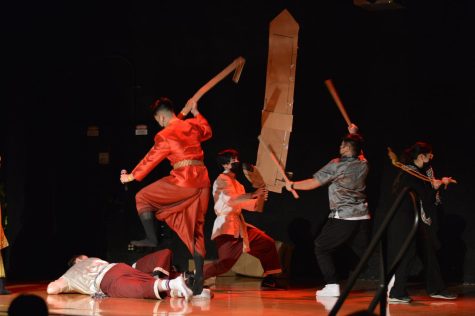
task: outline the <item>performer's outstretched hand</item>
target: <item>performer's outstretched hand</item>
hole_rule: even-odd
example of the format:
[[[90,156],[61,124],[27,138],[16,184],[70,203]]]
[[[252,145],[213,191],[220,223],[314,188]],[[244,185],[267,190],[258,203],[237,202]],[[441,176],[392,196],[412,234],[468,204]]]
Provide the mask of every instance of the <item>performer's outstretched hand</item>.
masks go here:
[[[294,198],[299,198],[298,193],[297,194],[295,187],[294,189],[294,184],[295,182],[290,181],[286,181],[285,184],[286,189],[293,194]]]
[[[447,188],[447,186],[451,183],[455,183],[456,185],[457,181],[451,177],[444,177],[440,180],[441,184],[443,184],[445,189]]]
[[[122,184],[130,182],[135,180],[134,176],[131,174],[123,173],[125,174],[121,174],[120,179],[120,180]]]
[[[258,188],[253,194],[252,192],[252,197],[254,198],[258,198],[262,195],[267,202],[268,196],[268,190],[264,187],[260,187],[262,188]]]
[[[291,192],[293,190],[294,190],[292,186],[294,182],[287,182],[284,184],[286,184],[285,186],[288,191]]]
[[[189,103],[191,106],[191,113],[194,115],[192,116],[197,116],[199,113],[198,108],[198,104],[196,100],[192,99],[191,99],[187,102],[187,106]]]
[[[193,104],[192,99],[189,99],[181,111],[181,116],[182,114],[183,118],[187,116],[190,111],[192,110]]]
[[[348,126],[348,130],[350,134],[354,134],[358,133],[358,129],[359,130],[357,126],[353,123],[352,123]]]
[[[453,183],[457,183],[457,181],[453,179],[451,178],[453,177],[443,177],[443,178],[439,180],[440,179],[431,179],[432,185],[435,190],[439,189],[442,184],[447,188],[448,184]]]
[[[446,186],[451,183],[456,183],[458,182],[451,177],[444,177],[441,179],[442,183],[442,184],[446,185]]]

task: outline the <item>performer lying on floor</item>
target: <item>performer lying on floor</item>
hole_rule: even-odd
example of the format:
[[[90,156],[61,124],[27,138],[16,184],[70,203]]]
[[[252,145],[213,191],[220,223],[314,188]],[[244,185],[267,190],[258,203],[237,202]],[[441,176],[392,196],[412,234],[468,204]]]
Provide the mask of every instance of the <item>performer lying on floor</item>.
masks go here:
[[[170,265],[172,256],[172,252],[168,249],[164,249],[148,255],[140,259],[131,266],[124,263],[110,263],[101,259],[82,255],[73,257],[69,262],[70,268],[58,279],[48,284],[47,290],[47,294],[73,293],[78,293],[96,296],[106,296],[120,298],[136,298],[161,299],[165,297],[165,293],[170,292],[171,297],[183,297],[187,300],[192,299],[192,291],[187,286],[184,279],[181,275],[171,280],[165,277],[170,276]]]

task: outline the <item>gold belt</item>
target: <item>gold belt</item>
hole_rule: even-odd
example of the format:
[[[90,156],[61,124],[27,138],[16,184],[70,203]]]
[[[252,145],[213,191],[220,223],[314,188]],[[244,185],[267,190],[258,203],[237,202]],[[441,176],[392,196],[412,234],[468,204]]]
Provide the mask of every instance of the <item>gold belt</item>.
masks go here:
[[[182,160],[180,161],[179,161],[174,164],[173,165],[173,169],[176,169],[187,166],[197,166],[204,165],[203,161],[199,160]]]

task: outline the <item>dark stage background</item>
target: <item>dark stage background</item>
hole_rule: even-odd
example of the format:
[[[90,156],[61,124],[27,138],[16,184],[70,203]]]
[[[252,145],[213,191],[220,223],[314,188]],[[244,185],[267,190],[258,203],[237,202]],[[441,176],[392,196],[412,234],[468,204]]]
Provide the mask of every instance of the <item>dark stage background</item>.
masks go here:
[[[118,180],[122,167],[130,171],[149,149],[158,130],[147,111],[149,103],[157,96],[170,96],[180,108],[199,88],[239,55],[247,59],[238,86],[227,78],[201,99],[200,110],[213,126],[214,137],[203,145],[211,180],[220,172],[214,162],[214,155],[225,146],[241,150],[243,160],[255,163],[265,87],[269,22],[286,7],[300,25],[294,108],[294,124],[286,169],[293,172],[295,179],[307,178],[337,154],[341,136],[346,132],[345,124],[324,84],[324,80],[332,79],[353,121],[359,126],[367,141],[365,152],[371,165],[368,188],[371,209],[377,216],[380,193],[384,191],[386,171],[392,171],[386,152],[387,145],[398,151],[419,140],[431,141],[435,149],[434,167],[439,176],[452,176],[460,182],[445,191],[440,230],[442,267],[448,280],[475,282],[475,224],[472,200],[475,193],[473,156],[474,88],[475,52],[472,46],[474,27],[474,5],[472,1],[404,1],[406,9],[369,11],[356,6],[350,1],[167,1],[118,3],[54,1],[9,2],[2,5],[2,58],[1,150],[3,158],[1,174],[6,190],[7,235],[11,245],[5,252],[8,278],[12,280],[52,279],[64,271],[66,261],[72,254],[85,253],[113,260],[126,255],[127,242],[142,235],[133,202],[134,193],[143,186],[169,172],[168,162],[163,163],[141,183],[130,184],[127,192]],[[289,194],[271,193],[264,214],[246,214],[246,218],[275,238],[295,247],[294,267],[317,276],[318,268],[312,263],[311,237],[317,233],[328,213],[327,192],[325,188],[303,193],[298,201]],[[135,124],[149,124],[149,136],[134,136]],[[214,216],[210,202],[205,236],[209,239]],[[100,137],[86,137],[88,125],[99,125]],[[97,160],[100,152],[110,153],[110,164],[100,165]],[[164,227],[160,232],[174,246],[177,238]],[[215,258],[214,245],[208,241],[208,258]],[[180,246],[176,245],[178,253],[186,257]]]

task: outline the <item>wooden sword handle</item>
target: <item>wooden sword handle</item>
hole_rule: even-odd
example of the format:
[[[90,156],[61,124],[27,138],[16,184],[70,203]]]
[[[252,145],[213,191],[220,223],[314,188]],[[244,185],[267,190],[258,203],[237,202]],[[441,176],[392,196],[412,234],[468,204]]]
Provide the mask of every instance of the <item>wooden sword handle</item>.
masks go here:
[[[263,145],[263,146],[269,154],[272,160],[276,166],[281,176],[283,177],[286,184],[290,183],[290,181],[287,176],[284,170],[275,156],[272,150],[267,143],[266,144],[260,135],[259,134],[258,139]],[[289,191],[293,194],[294,198],[298,199],[299,197],[298,193],[294,190]]]
[[[240,75],[245,62],[245,59],[242,57],[238,57],[229,65],[218,74],[209,81],[194,94],[192,98],[197,102],[201,97],[218,83],[222,80],[230,73],[235,70],[235,74],[233,76],[233,80],[236,84],[239,80]]]
[[[340,99],[332,82],[329,78],[328,80],[325,80],[325,83],[329,91],[338,107],[340,111],[348,126],[351,126],[351,121]]]

